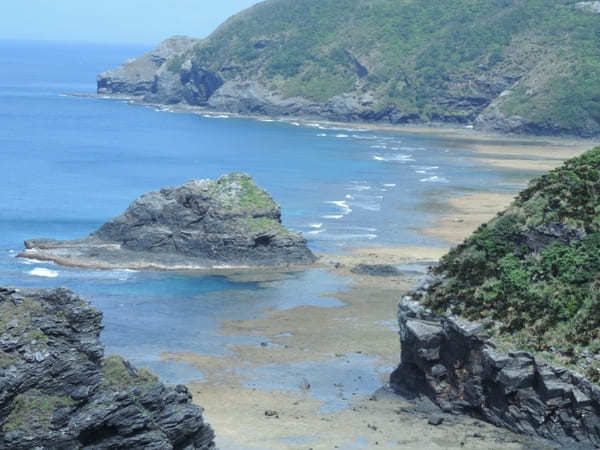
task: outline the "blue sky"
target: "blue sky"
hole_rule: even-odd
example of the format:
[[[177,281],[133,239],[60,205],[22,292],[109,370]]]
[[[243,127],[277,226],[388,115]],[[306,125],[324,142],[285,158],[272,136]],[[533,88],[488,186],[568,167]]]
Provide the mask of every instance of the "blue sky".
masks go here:
[[[15,0],[4,1],[0,13],[0,39],[19,39],[154,44],[174,34],[182,34],[197,37],[204,37],[230,16],[258,2],[257,0]]]

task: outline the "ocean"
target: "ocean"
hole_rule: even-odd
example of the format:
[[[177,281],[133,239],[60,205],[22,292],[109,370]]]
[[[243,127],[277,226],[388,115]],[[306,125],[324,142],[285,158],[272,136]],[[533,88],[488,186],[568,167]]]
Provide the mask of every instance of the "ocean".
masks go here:
[[[40,237],[71,239],[85,236],[125,209],[140,194],[166,186],[176,186],[194,178],[212,178],[233,171],[247,172],[282,205],[284,225],[303,232],[314,252],[339,253],[352,248],[413,245],[442,246],[446,244],[417,232],[433,220],[445,198],[484,189],[512,193],[529,175],[481,165],[468,147],[434,136],[299,123],[170,113],[151,107],[133,106],[122,101],[70,96],[95,92],[96,74],[150,49],[140,47],[58,43],[0,41],[0,157],[2,172],[0,179],[0,285],[27,287],[66,286],[82,294],[105,313],[103,339],[108,353],[120,353],[137,364],[152,367],[168,384],[202,379],[202,371],[182,363],[160,361],[162,351],[220,354],[228,352],[229,346],[241,343],[260,345],[261,337],[226,337],[218,334],[221,321],[259,317],[271,309],[287,309],[305,305],[336,307],[342,302],[322,295],[348,288],[350,282],[318,268],[257,281],[244,281],[229,277],[188,273],[79,270],[14,258],[26,239]]]

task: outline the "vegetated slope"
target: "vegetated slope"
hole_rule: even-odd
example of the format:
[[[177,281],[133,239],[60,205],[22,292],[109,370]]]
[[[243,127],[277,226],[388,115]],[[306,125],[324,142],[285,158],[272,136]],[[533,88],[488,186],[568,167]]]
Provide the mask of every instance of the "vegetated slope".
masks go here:
[[[344,120],[382,120],[394,123],[428,121],[471,123],[483,128],[532,133],[593,135],[600,132],[600,3],[561,0],[268,0],[232,17],[207,38],[197,43],[192,49],[171,56],[165,65],[171,73],[182,73],[182,83],[193,82],[204,95],[191,100],[238,112],[271,113],[303,113]]]
[[[568,161],[561,167],[531,182],[530,186],[520,193],[512,205],[490,222],[481,226],[474,234],[444,257],[435,272],[443,276],[443,283],[431,290],[424,301],[439,312],[449,308],[455,313],[477,320],[486,319],[503,322],[498,338],[509,336],[511,341],[526,349],[556,353],[572,358],[564,362],[578,362],[583,356],[587,361],[588,375],[596,381],[600,379],[596,363],[591,362],[600,349],[600,146],[581,156]]]

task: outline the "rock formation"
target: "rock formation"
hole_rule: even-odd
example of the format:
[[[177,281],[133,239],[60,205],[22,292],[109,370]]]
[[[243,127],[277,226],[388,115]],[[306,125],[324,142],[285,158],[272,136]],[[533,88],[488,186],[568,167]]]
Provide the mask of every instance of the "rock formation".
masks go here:
[[[146,369],[138,370],[118,356],[103,357],[104,349],[99,342],[102,314],[78,296],[65,289],[47,290],[24,290],[0,288],[0,448],[13,450],[46,449],[212,449],[214,434],[210,426],[204,423],[201,408],[192,404],[191,395],[185,386],[166,387]]]
[[[401,363],[390,379],[396,390],[428,396],[446,411],[467,413],[517,432],[540,436],[560,443],[570,448],[597,448],[600,444],[600,389],[597,384],[600,379],[600,300],[598,278],[600,265],[600,146],[532,181],[510,206],[442,258],[440,262],[399,304],[399,322],[402,347]]]
[[[176,188],[167,188],[141,196],[121,215],[110,221],[86,238],[72,241],[59,241],[43,239],[25,241],[26,250],[18,256],[41,260],[48,260],[69,266],[104,268],[126,268],[191,269],[220,267],[305,265],[313,263],[316,259],[300,235],[287,230],[281,225],[281,209],[266,192],[257,186],[248,175],[233,173],[216,180],[194,180]]]
[[[562,367],[553,367],[537,359],[530,353],[521,351],[505,353],[499,350],[486,333],[484,324],[465,320],[450,314],[441,316],[424,307],[418,300],[441,281],[434,276],[428,274],[399,304],[399,321],[402,353],[400,365],[391,376],[391,384],[398,393],[411,396],[424,395],[434,401],[444,412],[468,414],[516,432],[543,437],[571,448],[597,448],[600,444],[600,388],[579,374]]]

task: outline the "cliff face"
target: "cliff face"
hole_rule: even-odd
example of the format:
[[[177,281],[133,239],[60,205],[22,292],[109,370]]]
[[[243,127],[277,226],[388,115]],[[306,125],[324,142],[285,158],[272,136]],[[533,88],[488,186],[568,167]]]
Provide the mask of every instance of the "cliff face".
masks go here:
[[[399,321],[402,351],[400,365],[391,376],[391,385],[400,395],[424,395],[430,398],[446,413],[468,414],[515,432],[537,436],[560,443],[568,448],[597,448],[600,444],[600,388],[579,374],[562,367],[554,367],[535,358],[531,353],[522,351],[502,352],[487,334],[485,324],[468,321],[452,315],[436,315],[418,302],[427,290],[416,289],[399,304]],[[440,281],[429,277],[421,286],[427,288]]]
[[[462,244],[452,249],[428,275],[400,302],[399,319],[403,361],[392,377],[392,383],[398,391],[408,391],[428,396],[445,410],[469,413],[518,432],[534,434],[563,443],[571,448],[578,442],[594,449],[600,444],[600,389],[596,384],[600,378],[600,290],[598,281],[600,272],[600,148],[596,148],[581,156],[568,161],[561,167],[531,182],[508,209],[480,228]]]
[[[202,409],[191,402],[191,395],[184,386],[165,387],[149,371],[136,369],[119,357],[103,358],[103,347],[99,342],[102,314],[72,292],[62,289],[49,291],[0,288],[0,448],[13,450],[38,448],[83,449],[212,449],[214,435],[209,425],[203,423]]]
[[[168,188],[146,194],[139,198],[121,215],[107,223],[87,238],[74,241],[31,240],[26,242],[27,249],[21,256],[37,259],[55,261],[62,264],[89,267],[135,268],[154,267],[164,269],[196,268],[220,266],[270,266],[311,264],[316,259],[300,235],[287,230],[281,225],[281,209],[266,192],[257,186],[249,176],[236,173],[221,177],[218,181],[196,180],[177,188]]]
[[[572,0],[486,0],[475,3],[468,0],[418,2],[410,0],[321,0],[266,0],[231,18],[206,39],[171,38],[154,51],[118,69],[98,75],[99,94],[134,96],[149,102],[202,106],[230,112],[276,116],[304,116],[343,121],[370,121],[394,123],[425,122],[442,122],[473,125],[478,128],[517,133],[595,135],[600,134],[600,119],[597,94],[600,90],[600,58],[596,37],[600,30],[596,2],[576,2]]]

